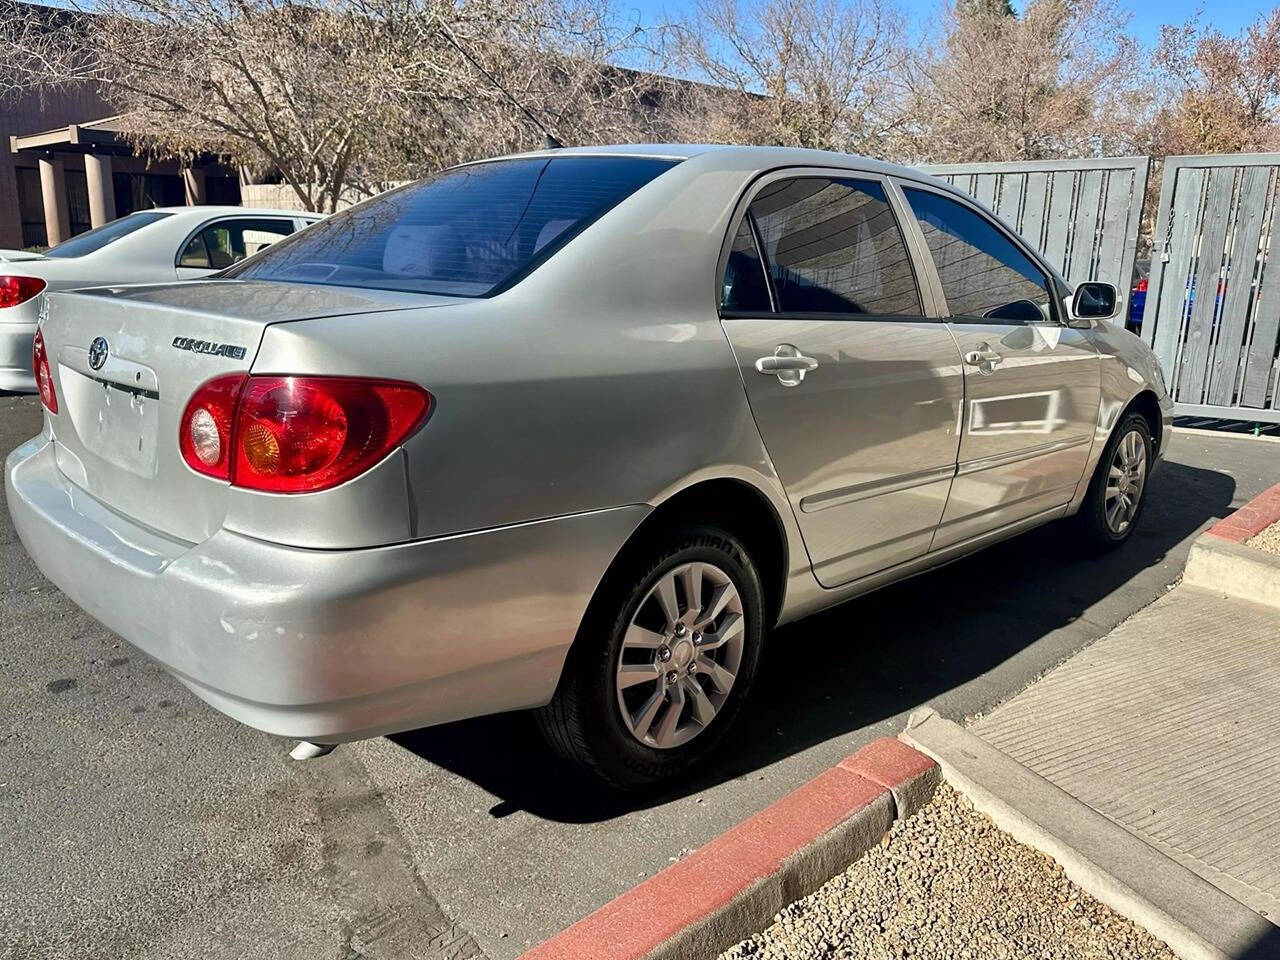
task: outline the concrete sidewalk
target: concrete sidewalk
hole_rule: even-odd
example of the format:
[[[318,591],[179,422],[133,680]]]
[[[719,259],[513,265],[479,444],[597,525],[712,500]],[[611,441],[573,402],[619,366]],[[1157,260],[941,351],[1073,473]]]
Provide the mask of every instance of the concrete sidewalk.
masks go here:
[[[1182,585],[971,726],[973,733],[1280,926],[1280,686],[1280,610]]]

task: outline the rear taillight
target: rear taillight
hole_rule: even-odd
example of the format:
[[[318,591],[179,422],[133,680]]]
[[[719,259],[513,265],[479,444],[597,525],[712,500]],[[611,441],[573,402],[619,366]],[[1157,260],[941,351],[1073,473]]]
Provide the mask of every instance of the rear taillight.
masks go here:
[[[46,288],[46,282],[39,278],[23,276],[0,276],[0,309],[17,306],[39,295]]]
[[[1149,281],[1148,278],[1143,278],[1138,281],[1136,288],[1135,288],[1137,292],[1146,293],[1148,289],[1148,285]]]
[[[42,330],[37,328],[33,342],[33,372],[42,404],[52,413],[58,414],[58,405],[44,341]]]
[[[229,469],[233,419],[236,403],[247,376],[242,373],[215,378],[200,386],[187,405],[180,423],[179,447],[184,459],[197,472],[224,479],[230,479]]]
[[[280,493],[312,492],[340,485],[377,463],[419,426],[430,411],[432,396],[420,387],[406,382],[359,378],[253,376],[235,375],[208,380],[190,399],[181,421],[179,443],[184,459],[195,471],[230,481],[234,486]]]

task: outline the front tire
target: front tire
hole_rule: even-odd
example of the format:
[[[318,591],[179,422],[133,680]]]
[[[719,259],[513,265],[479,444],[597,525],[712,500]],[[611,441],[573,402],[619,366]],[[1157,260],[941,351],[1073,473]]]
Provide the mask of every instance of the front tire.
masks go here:
[[[1076,519],[1077,528],[1088,547],[1097,550],[1116,549],[1129,538],[1137,524],[1143,510],[1153,457],[1153,445],[1150,427],[1145,417],[1135,411],[1124,416],[1109,438]]]
[[[677,778],[708,758],[734,720],[754,680],[763,638],[765,602],[758,570],[740,541],[724,529],[703,525],[683,525],[628,548],[603,581],[584,618],[553,701],[537,713],[539,727],[553,750],[618,789],[630,790]]]

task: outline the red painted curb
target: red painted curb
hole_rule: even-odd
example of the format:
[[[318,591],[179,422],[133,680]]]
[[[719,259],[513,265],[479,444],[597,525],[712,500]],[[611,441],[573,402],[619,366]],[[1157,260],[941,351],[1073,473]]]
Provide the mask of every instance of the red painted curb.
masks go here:
[[[853,755],[840,762],[839,767],[869,780],[890,791],[937,765],[930,757],[894,738],[881,738],[866,745]]]
[[[1280,519],[1280,484],[1276,484],[1263,492],[1227,517],[1221,520],[1208,530],[1208,534],[1237,543],[1243,543]]]
[[[935,766],[934,760],[895,739],[883,738],[874,742],[745,821],[523,955],[519,960],[641,960],[691,925],[704,920],[779,871],[787,860],[890,791]]]

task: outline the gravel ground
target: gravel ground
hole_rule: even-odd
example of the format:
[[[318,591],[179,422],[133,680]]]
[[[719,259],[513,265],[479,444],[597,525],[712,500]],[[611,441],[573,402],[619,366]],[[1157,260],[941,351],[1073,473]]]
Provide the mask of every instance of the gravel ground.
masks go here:
[[[767,930],[721,954],[721,960],[809,960],[813,958],[957,960],[1104,960],[1174,960],[1174,954],[1160,941],[1078,889],[1051,858],[1013,840],[944,783],[930,804],[909,820],[897,822],[880,845],[812,895],[785,908]]]
[[[1253,547],[1276,554],[1280,554],[1280,521],[1268,527],[1247,541],[1247,545]]]

